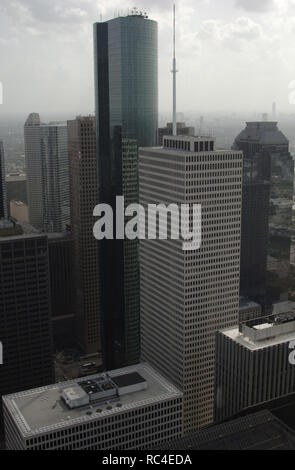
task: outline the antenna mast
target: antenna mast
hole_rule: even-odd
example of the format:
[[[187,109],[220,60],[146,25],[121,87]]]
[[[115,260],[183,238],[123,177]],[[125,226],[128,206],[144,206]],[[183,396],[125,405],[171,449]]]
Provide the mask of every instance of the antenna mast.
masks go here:
[[[177,71],[176,66],[176,21],[175,6],[175,2],[173,5],[173,66],[172,70],[173,76],[173,135],[176,136],[177,134],[176,112],[176,75]]]

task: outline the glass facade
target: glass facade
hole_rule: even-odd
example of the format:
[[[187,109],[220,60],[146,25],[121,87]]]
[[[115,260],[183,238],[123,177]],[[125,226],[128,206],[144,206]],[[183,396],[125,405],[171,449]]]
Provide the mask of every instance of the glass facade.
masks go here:
[[[293,158],[289,152],[289,141],[279,129],[276,122],[250,122],[235,140],[234,147],[244,151],[243,217],[242,230],[241,274],[241,289],[244,293],[260,301],[263,291],[267,293],[269,300],[277,300],[283,295],[288,293],[293,299],[295,289],[295,285],[293,280],[295,271],[291,264],[294,249],[291,245],[293,231],[292,211],[294,187],[294,163]]]
[[[125,195],[126,199],[138,202],[137,148],[141,146],[156,146],[158,123],[158,40],[157,23],[140,15],[130,15],[94,25],[95,75],[97,132],[100,201],[114,205],[116,196]],[[137,241],[105,240],[102,244],[100,264],[102,283],[101,287],[104,353],[104,365],[108,369],[138,362],[139,356],[139,306],[138,245]]]
[[[43,229],[47,232],[57,232],[64,231],[70,223],[69,179],[68,158],[67,131],[67,124],[40,125],[41,160],[42,162],[44,218]]]

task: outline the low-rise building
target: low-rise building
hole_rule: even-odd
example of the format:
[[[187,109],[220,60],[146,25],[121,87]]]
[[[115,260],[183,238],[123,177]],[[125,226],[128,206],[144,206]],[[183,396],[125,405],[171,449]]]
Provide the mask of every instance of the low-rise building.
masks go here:
[[[8,450],[46,450],[55,449],[70,450],[74,449],[89,450],[147,449],[164,442],[182,437],[182,393],[147,364],[140,364],[105,373],[91,376],[3,397],[6,438],[6,446]]]

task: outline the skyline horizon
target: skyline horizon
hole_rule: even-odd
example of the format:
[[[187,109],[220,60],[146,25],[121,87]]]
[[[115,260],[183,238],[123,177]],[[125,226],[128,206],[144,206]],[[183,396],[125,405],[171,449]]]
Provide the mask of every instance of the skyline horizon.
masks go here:
[[[197,4],[191,0],[177,0],[177,58],[179,66],[177,93],[178,97],[177,107],[191,112],[192,101],[201,109],[200,113],[225,112],[242,112],[246,113],[271,111],[272,102],[276,102],[279,110],[284,113],[292,113],[294,105],[293,90],[295,84],[293,71],[288,59],[295,51],[289,50],[294,34],[295,4],[289,0],[263,0],[260,8],[250,1],[230,0],[222,10],[216,0],[199,0]],[[2,34],[0,38],[0,50],[3,60],[3,69],[0,76],[4,91],[4,100],[0,108],[0,114],[25,114],[38,107],[40,113],[75,113],[94,112],[93,61],[92,28],[100,15],[96,9],[94,0],[84,0],[82,4],[76,0],[63,1],[62,5],[52,4],[52,8],[47,11],[49,18],[39,10],[39,1],[20,0],[11,9],[0,0]],[[162,113],[172,113],[172,78],[171,74],[172,46],[172,1],[168,0],[159,5],[143,0],[142,5],[148,5],[149,18],[157,22],[159,27],[159,102]],[[104,19],[112,20],[112,12],[117,9],[127,11],[129,6],[121,0],[117,0],[111,10],[103,0],[100,7]],[[284,21],[286,38],[278,38],[279,29]],[[9,42],[11,54],[6,55],[6,46]],[[30,52],[23,61],[24,49]],[[26,92],[20,94],[19,83]],[[15,60],[13,66],[10,61],[12,53]],[[246,88],[244,81],[245,75],[247,79]],[[163,12],[168,13],[163,20]]]

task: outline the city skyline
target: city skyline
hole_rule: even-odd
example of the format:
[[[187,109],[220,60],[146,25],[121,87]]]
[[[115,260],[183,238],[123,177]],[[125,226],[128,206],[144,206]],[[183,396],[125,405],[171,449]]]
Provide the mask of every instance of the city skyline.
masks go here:
[[[293,16],[295,12],[294,0],[266,0],[257,2],[238,0],[229,0],[222,5],[216,0],[178,0],[177,5],[178,108],[185,112],[197,109],[201,112],[217,110],[271,112],[272,101],[276,101],[279,111],[293,111],[293,105],[289,103],[292,89],[287,88],[295,79],[290,58],[294,53]],[[4,90],[4,102],[0,109],[1,113],[29,112],[38,106],[40,113],[56,111],[77,114],[93,113],[94,92],[93,88],[92,23],[101,19],[105,21],[119,14],[125,15],[134,6],[118,0],[109,7],[105,0],[98,4],[95,0],[51,2],[50,7],[44,8],[41,1],[18,0],[13,6],[2,0],[0,4],[1,19],[0,50],[2,61],[0,77]],[[172,1],[162,1],[160,6],[154,1],[141,0],[138,5],[139,10],[146,10],[150,18],[159,22],[159,107],[162,112],[171,112],[172,79],[168,81],[171,68],[172,44],[171,28],[172,14]],[[30,51],[24,63],[22,51],[24,45]],[[27,92],[20,95],[18,91],[19,82]],[[247,75],[247,87],[243,81]],[[255,74],[248,73],[255,69]]]
[[[0,450],[148,450],[164,448],[197,449],[199,445],[213,449],[295,449],[295,193],[294,189],[295,131],[295,76],[290,59],[295,53],[295,0],[161,0],[144,0],[136,7],[114,0],[111,6],[104,0],[54,0],[49,4],[43,0],[0,0],[0,51],[1,55],[0,93],[4,84],[4,104],[0,98]],[[19,116],[26,110],[21,130],[13,114],[17,108]]]

